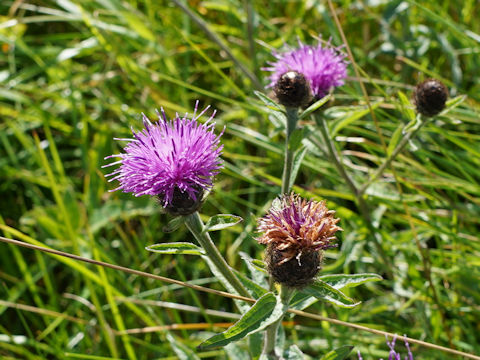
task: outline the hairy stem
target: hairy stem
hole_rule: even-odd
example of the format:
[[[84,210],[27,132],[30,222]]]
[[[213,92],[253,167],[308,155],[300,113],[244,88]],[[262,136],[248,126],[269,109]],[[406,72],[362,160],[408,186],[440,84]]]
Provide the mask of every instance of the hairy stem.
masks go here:
[[[276,353],[275,348],[276,339],[278,330],[281,325],[283,319],[283,315],[282,317],[268,327],[267,328],[265,334],[265,341],[263,350],[262,354],[266,356],[270,360],[281,359],[281,353],[280,355]],[[282,285],[280,289],[280,296],[282,304],[284,305],[285,313],[287,312],[290,301],[294,293],[294,289]]]
[[[295,129],[298,119],[298,108],[286,108],[287,122],[286,127],[285,150],[284,164],[282,178],[282,194],[286,194],[290,191],[293,184],[291,184],[291,175],[293,160],[294,151],[291,148],[289,142],[291,135]]]
[[[185,223],[187,227],[194,236],[205,251],[207,256],[208,256],[218,270],[235,290],[240,296],[250,297],[250,295],[240,281],[235,275],[211,239],[209,233],[204,231],[204,224],[198,212],[194,212],[194,213],[185,217]]]

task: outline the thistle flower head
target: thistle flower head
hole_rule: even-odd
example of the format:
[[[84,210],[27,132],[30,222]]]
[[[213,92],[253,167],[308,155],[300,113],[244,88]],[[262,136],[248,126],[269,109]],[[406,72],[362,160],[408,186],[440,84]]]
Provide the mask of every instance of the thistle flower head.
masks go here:
[[[289,71],[279,77],[274,87],[274,93],[279,103],[287,107],[300,107],[306,105],[310,102],[312,97],[309,83],[303,74],[293,71]]]
[[[421,83],[416,86],[414,91],[413,98],[415,104],[418,112],[423,115],[429,117],[436,115],[442,111],[445,107],[445,104],[448,97],[448,90],[444,84],[440,81],[435,79],[427,79]]]
[[[111,177],[109,181],[118,180],[120,184],[117,188],[109,191],[121,190],[132,193],[136,196],[147,195],[158,196],[165,208],[180,206],[180,216],[184,211],[190,211],[198,203],[198,207],[204,191],[210,189],[213,184],[212,179],[223,166],[219,156],[223,147],[219,142],[220,135],[214,135],[214,119],[215,111],[204,125],[197,120],[210,108],[206,108],[197,115],[198,101],[197,101],[192,119],[186,114],[182,118],[177,114],[174,119],[168,120],[162,107],[158,123],[153,123],[143,114],[143,121],[144,129],[136,132],[132,129],[133,139],[115,139],[128,142],[123,153],[108,156],[104,159],[117,157],[119,160],[104,166],[121,165],[106,177]]]
[[[263,70],[272,72],[269,87],[274,87],[282,75],[289,71],[295,71],[304,75],[309,82],[313,96],[319,99],[326,95],[333,87],[344,85],[343,79],[346,77],[346,67],[345,56],[339,52],[338,48],[332,47],[329,42],[324,48],[320,43],[316,46],[308,46],[299,41],[299,47],[283,53],[273,52],[277,60],[276,62],[269,62],[270,67],[263,68]]]
[[[293,193],[289,195],[284,195],[275,201],[267,215],[260,219],[258,223],[258,230],[264,234],[257,239],[259,243],[267,245],[266,262],[270,273],[276,281],[289,286],[302,285],[308,284],[319,271],[322,258],[321,251],[335,246],[335,233],[342,229],[336,225],[340,219],[334,217],[334,211],[328,210],[324,201],[319,202],[311,200],[308,201]]]

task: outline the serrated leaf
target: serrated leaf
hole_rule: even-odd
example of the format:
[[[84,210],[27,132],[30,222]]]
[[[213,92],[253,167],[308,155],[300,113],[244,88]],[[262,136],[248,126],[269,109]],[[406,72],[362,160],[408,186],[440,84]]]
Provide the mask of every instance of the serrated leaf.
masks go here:
[[[204,230],[202,231],[207,232],[216,231],[224,229],[235,225],[242,221],[243,219],[239,216],[228,214],[219,214],[210,218],[206,224]]]
[[[352,299],[339,290],[333,287],[321,280],[317,280],[312,284],[301,290],[301,291],[317,298],[321,300],[324,300],[338,306],[345,308],[352,308],[360,304],[360,302],[356,302]]]
[[[287,360],[304,360],[304,355],[297,345],[291,345],[284,353],[284,359]]]
[[[346,345],[348,346],[343,346],[339,348],[333,350],[328,353],[321,358],[321,360],[343,360],[347,358],[351,352],[353,350],[354,346],[350,346]]]
[[[365,273],[361,274],[334,274],[324,275],[317,278],[326,283],[336,289],[339,290],[350,287],[355,287],[368,282],[379,281],[383,280],[382,276],[372,273]]]
[[[208,349],[208,348],[224,346],[231,342],[239,340],[251,334],[253,334],[263,330],[269,325],[280,319],[283,315],[286,309],[279,298],[271,292],[268,292],[256,301],[254,305],[245,313],[239,321],[225,331],[210,338],[199,345],[198,349]]]
[[[184,223],[184,217],[180,216],[178,217],[176,217],[169,221],[162,229],[163,232],[168,233],[174,232],[176,230]]]
[[[259,91],[254,91],[254,94],[268,107],[274,110],[284,113],[284,109],[278,104],[271,99],[263,93]]]
[[[317,101],[301,113],[299,117],[299,120],[303,119],[322,106],[331,99],[332,94],[328,94],[321,99]]]
[[[174,243],[164,243],[156,244],[146,247],[146,250],[153,252],[164,254],[172,254],[195,255],[204,255],[205,251],[201,248],[194,244],[187,242],[178,242]]]

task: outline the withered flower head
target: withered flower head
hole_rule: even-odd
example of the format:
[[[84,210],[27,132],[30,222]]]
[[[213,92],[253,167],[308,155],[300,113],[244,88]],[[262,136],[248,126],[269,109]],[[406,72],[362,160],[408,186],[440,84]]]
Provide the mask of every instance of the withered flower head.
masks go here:
[[[417,85],[414,91],[413,98],[417,111],[421,114],[425,116],[430,117],[438,114],[445,108],[445,104],[448,97],[448,90],[444,84],[440,81],[436,79],[428,79],[423,82]]]
[[[259,243],[267,245],[266,256],[265,260],[270,273],[277,282],[290,286],[303,286],[311,282],[320,269],[322,255],[321,251],[335,246],[334,241],[336,240],[335,233],[342,229],[336,225],[340,219],[334,217],[334,211],[328,209],[325,205],[325,201],[304,200],[298,195],[292,193],[289,195],[285,195],[275,200],[266,216],[258,220],[258,230],[263,234],[257,239]]]

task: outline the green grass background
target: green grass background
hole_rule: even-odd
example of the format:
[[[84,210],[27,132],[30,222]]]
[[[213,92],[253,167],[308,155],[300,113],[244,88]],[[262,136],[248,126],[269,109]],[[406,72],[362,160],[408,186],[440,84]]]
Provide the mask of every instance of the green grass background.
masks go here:
[[[252,73],[262,87],[269,83],[261,67],[272,60],[271,49],[300,40],[313,45],[317,35],[337,46],[343,42],[325,1],[189,1],[189,9],[207,25],[202,27],[171,1],[64,0],[4,1],[0,3],[0,229],[4,236],[48,246],[64,251],[222,290],[200,257],[151,254],[143,248],[156,243],[194,240],[184,228],[168,235],[161,231],[170,218],[160,213],[158,203],[148,198],[107,192],[116,185],[106,183],[103,157],[120,151],[122,144],[111,139],[130,136],[130,127],[141,128],[141,111],[155,119],[155,109],[163,107],[169,116],[192,111],[195,99],[218,110],[217,131],[226,126],[223,142],[225,167],[201,212],[206,216],[228,212],[244,217],[242,225],[212,235],[218,247],[234,268],[247,272],[240,250],[260,260],[263,248],[254,241],[256,220],[280,191],[283,144],[282,131],[252,94],[255,86],[234,60]],[[394,278],[350,290],[348,294],[363,303],[351,311],[316,302],[307,311],[480,354],[480,169],[480,61],[479,3],[474,0],[429,2],[425,1],[335,1],[336,10],[363,79],[381,132],[375,126],[351,64],[346,85],[337,89],[325,112],[347,168],[357,182],[363,183],[399,140],[410,110],[402,105],[400,91],[410,98],[413,85],[429,76],[444,80],[453,95],[467,95],[464,103],[428,124],[367,193],[373,228],[392,266]],[[189,352],[210,332],[221,329],[191,330],[181,328],[186,324],[231,322],[233,318],[203,315],[205,309],[237,312],[231,300],[8,245],[0,244],[0,300],[32,306],[37,311],[16,309],[9,303],[0,303],[0,357],[7,359],[154,359],[195,358]],[[338,248],[327,252],[323,273],[389,273],[369,239],[372,235],[355,204],[353,195],[326,156],[325,149],[315,133],[304,143],[310,148],[300,170],[295,189],[304,196],[326,200],[342,219]],[[389,356],[382,336],[295,317],[296,325],[286,328],[287,343],[294,343],[315,359],[332,348],[351,343],[369,359]],[[118,336],[113,331],[179,323],[180,330]],[[452,359],[451,355],[413,345],[415,359]],[[228,358],[224,349],[196,354],[201,358]],[[172,302],[173,308],[155,306],[146,300]],[[199,311],[185,312],[179,304],[201,307]],[[67,314],[68,318],[50,314],[46,310]],[[221,50],[218,39],[229,49]]]

